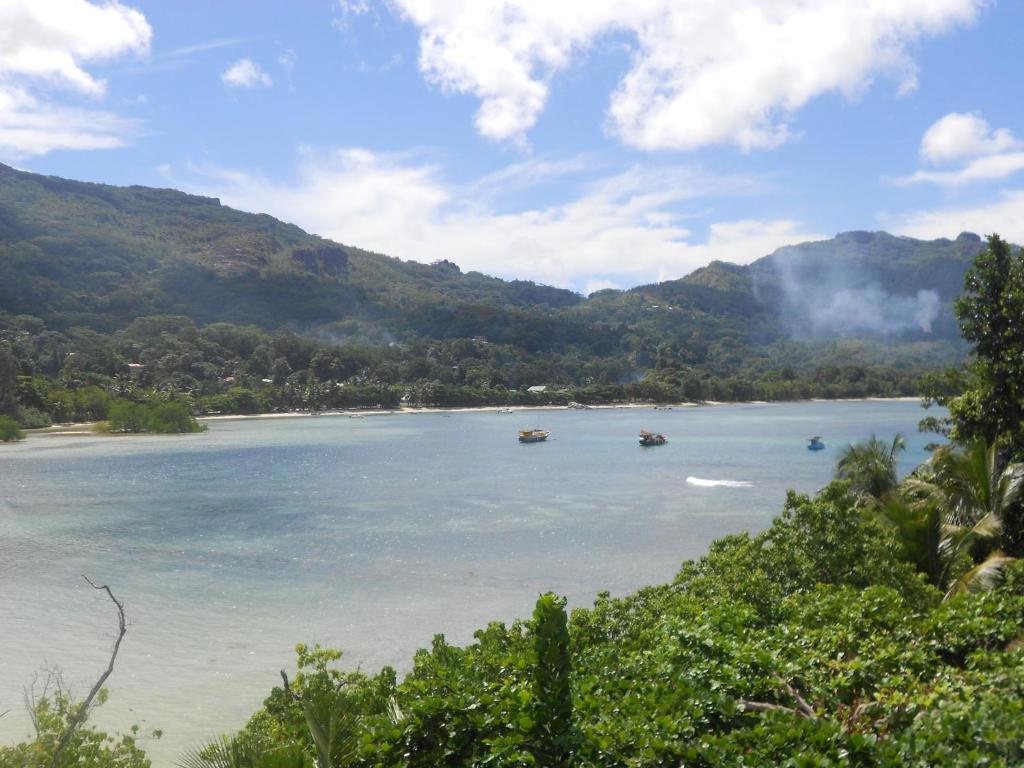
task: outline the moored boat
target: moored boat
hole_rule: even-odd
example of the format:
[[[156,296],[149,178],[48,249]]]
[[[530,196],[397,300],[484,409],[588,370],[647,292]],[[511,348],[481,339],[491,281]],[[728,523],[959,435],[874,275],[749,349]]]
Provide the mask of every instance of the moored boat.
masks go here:
[[[814,436],[814,437],[809,438],[807,449],[813,451],[817,451],[822,450],[826,447],[822,441],[821,443],[821,436]]]
[[[525,430],[520,430],[518,434],[518,440],[522,443],[532,443],[545,441],[550,434],[550,432],[542,429],[529,429]]]
[[[668,441],[667,437],[660,433],[652,433],[644,429],[640,429],[639,444],[646,447],[651,446],[657,446],[666,444]]]

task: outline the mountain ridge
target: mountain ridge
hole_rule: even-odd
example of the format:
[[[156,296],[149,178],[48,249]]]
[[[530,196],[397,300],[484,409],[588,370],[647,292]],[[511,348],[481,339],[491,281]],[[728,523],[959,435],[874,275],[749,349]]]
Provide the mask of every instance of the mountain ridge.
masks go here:
[[[914,375],[958,361],[963,354],[951,308],[970,260],[985,246],[975,234],[927,242],[878,232],[844,232],[831,239],[786,246],[746,266],[717,260],[675,280],[583,295],[564,289],[465,271],[446,259],[430,264],[402,260],[321,238],[271,216],[234,210],[214,198],[140,186],[122,187],[41,176],[0,165],[0,347],[13,350],[23,374],[90,380],[92,374],[112,376],[144,361],[156,384],[193,391],[218,392],[230,381],[249,376],[254,383],[311,371],[336,381],[454,385],[505,391],[535,384],[623,387],[634,381],[654,382],[646,391],[659,397],[715,395],[718,400],[818,393],[907,393]],[[338,358],[337,348],[349,349],[347,363],[314,365],[317,353]],[[73,366],[62,357],[69,349],[78,356]]]
[[[213,277],[245,281],[256,275],[343,282],[352,270],[361,295],[334,292],[337,301],[380,298],[373,281],[387,282],[389,291],[407,289],[411,280],[438,299],[469,303],[480,301],[515,306],[571,307],[591,299],[572,291],[521,280],[499,278],[476,272],[464,273],[448,260],[431,265],[398,259],[326,239],[266,214],[251,214],[223,205],[218,198],[194,195],[176,190],[135,185],[124,187],[33,174],[0,164],[0,242],[9,245],[37,238],[54,238],[55,230],[67,237],[81,234],[82,224],[90,221],[108,233],[105,245],[116,254],[130,249],[132,258],[148,255],[179,262],[161,276],[173,285],[175,273],[189,263],[209,271]],[[839,233],[831,239],[783,246],[745,266],[717,260],[678,278],[647,285],[597,292],[603,296],[636,293],[670,296],[673,288],[685,284],[736,295],[749,289],[766,291],[767,301],[780,298],[767,283],[780,281],[779,264],[808,260],[820,271],[823,255],[859,258],[858,270],[868,267],[886,282],[891,282],[891,266],[878,257],[879,246],[890,260],[897,255],[903,277],[911,276],[911,286],[927,282],[919,272],[928,268],[942,300],[948,302],[957,291],[968,262],[983,246],[979,236],[964,232],[957,238],[925,241],[878,232],[855,231]],[[76,227],[65,217],[34,215],[26,208],[49,210],[43,195],[31,190],[32,185],[60,200],[81,220]],[[935,251],[947,249],[953,258],[935,258]],[[50,249],[64,245],[57,238],[43,243]],[[123,275],[125,270],[87,270],[85,274],[112,272]],[[11,301],[0,299],[0,309],[12,312]],[[270,313],[271,321],[283,319],[276,313]],[[142,258],[142,267],[150,267],[149,259]],[[823,251],[807,259],[809,251]],[[206,226],[199,234],[196,224]],[[920,255],[930,251],[931,260]]]

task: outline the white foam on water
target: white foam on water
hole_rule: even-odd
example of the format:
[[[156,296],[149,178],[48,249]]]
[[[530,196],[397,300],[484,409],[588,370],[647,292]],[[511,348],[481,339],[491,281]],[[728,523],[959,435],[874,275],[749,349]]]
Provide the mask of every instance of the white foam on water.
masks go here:
[[[748,481],[734,480],[722,480],[699,478],[690,476],[686,478],[686,484],[702,487],[730,487],[734,488],[751,487],[752,483]]]

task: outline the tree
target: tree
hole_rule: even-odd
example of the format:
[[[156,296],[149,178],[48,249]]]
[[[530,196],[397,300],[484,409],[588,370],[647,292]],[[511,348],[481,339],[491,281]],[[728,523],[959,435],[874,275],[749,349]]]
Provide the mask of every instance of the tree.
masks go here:
[[[954,371],[943,377],[934,377],[926,382],[926,402],[949,407],[948,433],[953,440],[964,442],[980,437],[990,442],[1003,435],[1007,441],[1005,446],[1013,456],[1021,456],[1024,448],[1024,322],[1024,256],[997,235],[989,236],[987,249],[978,255],[965,275],[963,295],[956,300],[954,307],[963,338],[973,345],[972,358],[960,383]],[[960,394],[950,394],[947,383],[963,384]]]
[[[0,414],[15,415],[18,403],[18,394],[19,386],[17,361],[9,352],[0,347]]]
[[[540,768],[569,768],[573,751],[572,702],[570,687],[571,660],[564,598],[560,599],[550,592],[538,598],[533,617],[534,648],[536,657],[533,673],[534,711],[532,717],[531,751]]]
[[[848,445],[840,454],[836,467],[837,478],[850,481],[852,491],[865,503],[873,503],[895,488],[898,480],[896,466],[897,455],[905,449],[905,439],[898,433],[889,444],[873,436],[867,441]]]
[[[1024,489],[1024,464],[1001,464],[999,444],[976,440],[962,449],[947,445],[938,449],[930,461],[904,482],[900,490],[884,495],[878,508],[880,516],[894,528],[904,556],[950,597],[963,592],[989,589],[996,583],[1006,565],[1015,560],[997,547],[1004,532],[1004,517],[1013,510]]]
[[[945,582],[947,559],[943,557],[943,528],[944,512],[939,500],[929,494],[919,499],[907,493],[897,491],[885,494],[878,507],[878,514],[883,521],[893,528],[902,556],[926,576],[930,584],[942,588]]]
[[[129,734],[116,739],[85,725],[94,707],[105,702],[107,695],[104,685],[112,673],[127,627],[123,604],[114,595],[109,586],[96,584],[87,577],[82,576],[91,588],[105,592],[117,610],[118,628],[107,666],[81,702],[74,703],[58,672],[49,673],[39,699],[35,688],[25,693],[36,734],[35,740],[10,747],[0,747],[0,768],[76,768],[81,765],[96,768],[150,768],[150,761],[136,743],[137,726]]]
[[[187,753],[180,764],[181,768],[318,768],[316,762],[299,745],[287,745],[271,748],[266,748],[243,735],[219,737],[204,746]]]
[[[961,449],[948,445],[938,448],[929,463],[933,473],[932,483],[943,493],[951,523],[959,524],[973,523],[987,516],[1003,519],[1011,512],[1024,487],[1024,464],[1004,462],[1001,442],[997,439],[988,442],[982,439],[975,439]]]

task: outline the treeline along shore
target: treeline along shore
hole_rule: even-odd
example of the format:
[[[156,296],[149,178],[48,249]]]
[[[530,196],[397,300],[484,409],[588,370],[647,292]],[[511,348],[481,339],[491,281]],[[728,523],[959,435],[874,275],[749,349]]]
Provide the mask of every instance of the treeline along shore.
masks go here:
[[[628,383],[599,383],[620,375],[614,365],[602,373],[600,361],[573,360],[571,370],[554,359],[521,358],[521,350],[476,341],[418,342],[392,347],[327,346],[290,333],[273,334],[256,328],[219,323],[199,328],[186,317],[144,317],[114,335],[81,330],[42,334],[26,318],[8,318],[9,344],[0,347],[0,411],[27,429],[56,423],[106,421],[112,409],[178,403],[194,415],[235,415],[363,409],[565,406],[573,402],[588,405],[722,401],[767,401],[837,398],[913,396],[921,393],[920,378],[933,369],[922,360],[904,367],[855,361],[858,352],[865,355],[863,342],[794,347],[792,355],[819,355],[813,367],[795,362],[750,378],[738,372],[722,377],[665,361]]]

